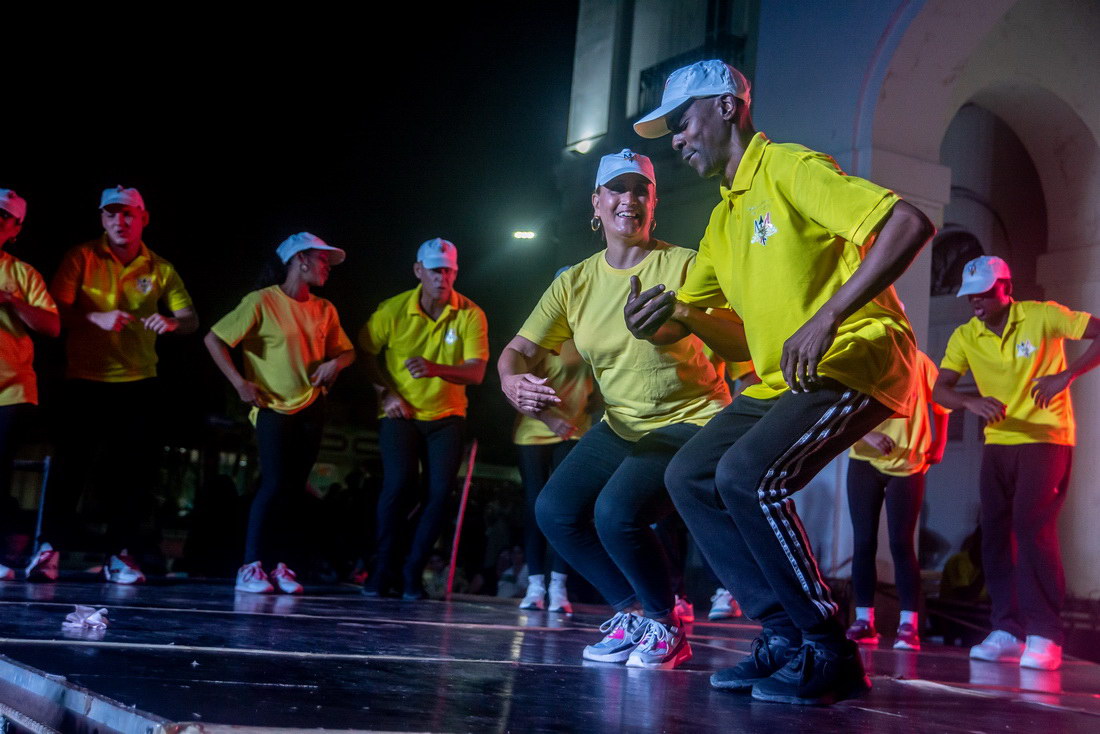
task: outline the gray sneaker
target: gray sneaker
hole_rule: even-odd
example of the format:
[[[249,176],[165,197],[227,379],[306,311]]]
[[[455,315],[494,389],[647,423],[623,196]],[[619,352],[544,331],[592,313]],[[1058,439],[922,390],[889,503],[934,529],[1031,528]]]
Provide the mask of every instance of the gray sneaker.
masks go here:
[[[629,655],[626,666],[654,669],[671,669],[691,659],[693,653],[686,639],[686,635],[682,627],[666,625],[651,619],[645,619],[640,627],[634,632],[633,638],[639,644]]]
[[[585,647],[582,655],[584,659],[601,662],[625,662],[638,644],[633,638],[635,632],[646,620],[639,615],[632,612],[618,612],[613,617],[602,624],[599,629],[606,634],[600,642]]]

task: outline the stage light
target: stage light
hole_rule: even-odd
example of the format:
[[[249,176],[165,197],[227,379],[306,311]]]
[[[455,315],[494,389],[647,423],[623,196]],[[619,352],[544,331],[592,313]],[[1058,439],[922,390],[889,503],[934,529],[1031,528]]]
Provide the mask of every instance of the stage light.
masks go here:
[[[513,234],[514,239],[524,240],[528,240],[536,238],[536,233],[532,231],[514,231]]]
[[[591,140],[583,140],[575,146],[575,150],[580,154],[584,154],[588,153],[591,149],[593,144]]]

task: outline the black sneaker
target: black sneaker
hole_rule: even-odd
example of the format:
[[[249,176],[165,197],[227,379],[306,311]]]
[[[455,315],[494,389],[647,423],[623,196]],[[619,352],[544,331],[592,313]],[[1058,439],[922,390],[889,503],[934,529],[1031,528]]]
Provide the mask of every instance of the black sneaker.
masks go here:
[[[754,699],[803,705],[826,705],[865,694],[871,689],[871,682],[864,669],[857,645],[853,642],[845,640],[840,652],[832,651],[817,643],[805,642],[783,668],[753,686],[752,695]]]
[[[766,679],[784,666],[796,650],[792,648],[789,638],[780,635],[772,634],[770,630],[764,630],[761,636],[753,640],[751,650],[747,658],[735,666],[717,671],[710,678],[711,687],[721,690],[748,691],[756,683]]]

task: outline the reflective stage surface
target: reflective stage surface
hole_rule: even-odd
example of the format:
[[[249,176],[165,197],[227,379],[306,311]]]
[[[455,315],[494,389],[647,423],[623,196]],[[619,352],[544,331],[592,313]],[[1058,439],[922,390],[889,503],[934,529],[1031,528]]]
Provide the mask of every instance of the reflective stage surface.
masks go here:
[[[221,731],[225,725],[314,729],[455,732],[595,732],[638,731],[859,732],[1100,732],[1100,666],[1071,659],[1053,674],[969,660],[962,649],[929,646],[917,653],[880,649],[864,652],[875,689],[864,698],[828,708],[800,708],[752,701],[748,696],[713,691],[707,683],[710,672],[741,660],[758,628],[747,624],[699,621],[690,628],[694,659],[676,671],[649,671],[581,661],[580,649],[601,637],[596,628],[607,615],[602,608],[580,607],[574,616],[517,610],[513,602],[468,598],[450,603],[365,599],[353,588],[309,588],[303,597],[236,595],[228,583],[185,582],[128,588],[65,579],[53,585],[0,582],[0,654],[22,666],[0,676],[0,704],[19,709],[18,685],[28,686],[26,667],[42,672],[43,680],[97,696],[94,710],[116,708],[133,716],[112,719],[114,728],[177,730],[171,722],[196,722],[191,731]],[[63,631],[61,623],[76,603],[109,608],[108,630]]]

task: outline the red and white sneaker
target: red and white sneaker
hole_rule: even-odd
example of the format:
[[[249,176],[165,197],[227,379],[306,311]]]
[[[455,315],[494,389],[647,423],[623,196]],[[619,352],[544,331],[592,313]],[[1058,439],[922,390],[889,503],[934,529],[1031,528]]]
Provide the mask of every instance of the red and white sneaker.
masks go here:
[[[693,654],[682,626],[666,625],[651,619],[645,619],[640,627],[634,631],[632,640],[638,645],[630,654],[626,662],[626,666],[653,669],[672,669],[691,659]]]
[[[304,590],[302,585],[297,581],[295,572],[288,568],[284,563],[280,562],[270,575],[270,579],[274,581],[280,591],[286,594],[301,594]]]
[[[43,543],[28,565],[25,572],[26,580],[32,582],[55,582],[59,575],[59,553],[48,543]]]
[[[143,583],[146,579],[140,568],[124,549],[120,554],[111,556],[103,568],[105,579],[108,583],[112,583],[128,585]]]
[[[269,581],[267,574],[264,572],[260,560],[244,565],[238,570],[235,585],[235,591],[260,594],[273,592],[274,588]]]
[[[14,570],[0,563],[0,581],[14,580],[15,576]]]

